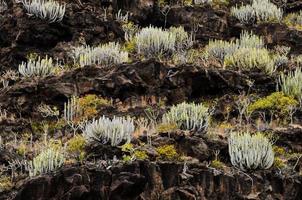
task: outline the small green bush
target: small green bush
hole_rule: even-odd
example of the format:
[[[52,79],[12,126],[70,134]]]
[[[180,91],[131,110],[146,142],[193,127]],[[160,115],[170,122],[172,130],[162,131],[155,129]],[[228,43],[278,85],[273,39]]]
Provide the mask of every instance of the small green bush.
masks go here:
[[[282,92],[275,92],[268,96],[263,98],[258,99],[258,100],[253,103],[249,105],[248,110],[249,113],[252,113],[256,111],[273,111],[279,115],[277,116],[284,117],[285,117],[289,115],[289,107],[294,107],[298,106],[298,101],[297,101],[291,96],[287,96]]]

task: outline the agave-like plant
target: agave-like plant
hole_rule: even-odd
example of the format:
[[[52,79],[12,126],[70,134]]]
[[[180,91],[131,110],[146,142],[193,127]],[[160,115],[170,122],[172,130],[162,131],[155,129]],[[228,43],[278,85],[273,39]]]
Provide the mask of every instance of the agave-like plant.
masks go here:
[[[164,124],[176,124],[182,129],[186,130],[205,131],[208,127],[210,119],[211,113],[208,107],[207,107],[202,104],[188,103],[184,102],[182,103],[171,107],[170,111],[164,114],[162,119]]]
[[[29,59],[28,62],[23,62],[19,65],[18,69],[20,74],[25,77],[32,77],[37,76],[44,77],[52,74],[54,69],[52,58],[48,58],[46,55],[46,58],[42,59],[39,56],[37,60]]]
[[[113,119],[110,119],[104,116],[103,116],[98,119],[99,120],[94,120],[86,125],[83,134],[87,141],[90,142],[95,141],[104,144],[110,143],[112,146],[116,146],[120,144],[120,143],[124,141],[126,142],[130,142],[133,133],[135,129],[134,122],[132,121],[134,120],[129,117],[115,117],[114,115]]]
[[[229,151],[230,156],[232,165],[239,168],[244,171],[250,170],[261,169],[266,169],[270,168],[273,164],[274,160],[274,154],[271,141],[262,134],[261,133],[257,133],[253,135],[249,133],[245,132],[246,133],[232,133],[228,139]]]
[[[63,21],[62,20],[65,14],[66,5],[65,4],[61,5],[61,4],[55,1],[51,0],[21,0],[25,9],[27,10],[28,14],[34,15],[42,19],[47,19],[50,23],[57,22]]]

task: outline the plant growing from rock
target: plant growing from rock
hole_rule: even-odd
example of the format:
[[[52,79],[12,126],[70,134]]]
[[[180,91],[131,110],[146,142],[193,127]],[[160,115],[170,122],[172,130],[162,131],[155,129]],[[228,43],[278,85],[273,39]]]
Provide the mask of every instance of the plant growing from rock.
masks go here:
[[[76,135],[67,142],[67,149],[66,147],[67,152],[71,154],[74,157],[81,162],[83,161],[86,154],[85,151],[86,142],[85,138],[81,135]]]
[[[284,20],[285,24],[289,26],[289,27],[293,27],[299,30],[301,30],[302,28],[302,11],[301,11],[297,13],[291,13],[286,16]]]
[[[247,132],[242,133],[231,133],[228,139],[229,153],[232,165],[244,171],[259,169],[268,169],[273,165],[274,161],[274,154],[272,144],[269,139],[264,136],[263,134],[259,133],[252,135]]]
[[[126,161],[143,160],[145,160],[149,158],[149,157],[146,151],[139,148],[142,146],[134,147],[134,145],[130,143],[127,143],[123,145],[121,151],[129,155],[123,155],[123,160]]]
[[[282,92],[287,95],[290,96],[292,96],[299,100],[300,106],[302,102],[302,73],[301,68],[296,68],[296,70],[294,71],[289,72],[287,75],[283,72],[281,74],[279,78],[279,84]]]
[[[2,82],[3,88],[4,89],[8,87],[9,86],[9,82],[12,81],[16,81],[19,77],[19,76],[18,72],[12,70],[8,70],[4,72],[0,77],[0,82]]]
[[[64,103],[64,107],[63,118],[67,123],[73,130],[75,136],[76,131],[81,127],[81,121],[82,109],[80,106],[79,102],[79,98],[75,96],[73,96],[66,102]]]
[[[272,74],[276,69],[274,63],[274,62],[268,50],[263,48],[264,49],[250,48],[240,48],[231,55],[227,56],[224,61],[224,66],[228,68],[235,68],[245,70],[259,69],[263,71],[268,74]]]
[[[62,5],[59,3],[55,1],[51,0],[21,0],[22,3],[25,9],[27,10],[28,14],[33,15],[42,19],[45,19],[49,21],[49,23],[58,22],[62,21],[63,18],[65,14],[65,10],[66,4]]]
[[[183,51],[190,47],[193,43],[193,39],[191,35],[190,35],[184,31],[183,27],[175,28],[171,28],[168,30],[163,30],[163,29],[150,26],[151,27],[144,28],[139,32],[134,37],[136,49],[137,53],[142,55],[146,57],[157,57],[165,55],[171,55],[178,51]]]
[[[84,131],[83,130],[83,135],[88,142],[92,142],[94,141],[99,142],[103,144],[106,144],[110,142],[111,146],[116,146],[123,142],[123,141],[128,142],[130,142],[133,133],[135,129],[134,122],[132,121],[134,120],[129,117],[115,117],[114,115],[113,119],[110,119],[104,116],[103,116],[98,119],[99,120],[94,120],[86,125]]]
[[[122,13],[121,9],[119,10],[118,11],[115,17],[116,17],[116,21],[120,22],[121,23],[128,23],[129,16],[129,12],[127,12],[124,16]]]
[[[214,1],[212,0],[194,0],[194,4],[198,5],[205,4],[210,4]]]
[[[220,40],[209,41],[209,43],[205,48],[204,52],[207,57],[212,57],[222,62],[227,56],[230,56],[240,49],[245,48],[253,48],[260,49],[264,48],[264,42],[262,37],[255,35],[250,32],[244,31],[240,34],[240,38],[234,41],[229,41],[231,42]]]
[[[54,68],[52,58],[48,58],[47,56],[43,59],[42,60],[39,56],[37,60],[33,60],[29,59],[27,62],[23,62],[19,65],[18,69],[20,74],[25,77],[44,77],[53,74]]]
[[[242,24],[250,24],[256,22],[254,21],[261,22],[277,21],[279,22],[282,20],[283,12],[282,10],[268,0],[253,0],[251,5],[247,5],[239,7],[236,6],[231,8],[231,15],[232,15],[238,19]]]
[[[38,175],[52,172],[60,168],[63,164],[65,160],[65,157],[61,150],[57,150],[52,148],[49,148],[43,151],[31,161],[28,164],[28,169],[30,178],[31,177],[36,176]]]
[[[73,59],[75,64],[79,64],[82,67],[88,65],[96,64],[97,65],[101,65],[106,67],[109,66],[123,63],[128,61],[128,53],[124,51],[121,50],[121,47],[119,43],[113,43],[115,42],[112,43],[104,44],[97,47],[83,46],[77,47],[73,49],[72,54]]]
[[[159,157],[159,159],[164,160],[170,160],[168,161],[179,160],[180,158],[180,157],[176,150],[174,145],[164,145],[156,148],[156,152],[158,153]]]
[[[287,118],[290,114],[291,109],[289,108],[293,108],[298,106],[298,101],[293,98],[295,97],[286,95],[282,92],[275,92],[270,95],[263,98],[261,98],[250,104],[247,109],[249,113],[260,112],[260,111],[273,113],[279,117],[282,118]]]
[[[168,124],[177,124],[178,127],[184,130],[193,130],[201,132],[207,130],[209,124],[211,113],[208,107],[207,107],[202,104],[188,103],[184,102],[182,103],[171,107],[170,111],[164,114],[162,119],[163,123]]]

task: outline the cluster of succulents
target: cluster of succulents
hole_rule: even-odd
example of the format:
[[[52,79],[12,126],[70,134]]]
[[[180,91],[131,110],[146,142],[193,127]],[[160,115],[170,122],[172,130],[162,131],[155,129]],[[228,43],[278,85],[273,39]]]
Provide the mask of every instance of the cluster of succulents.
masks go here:
[[[268,74],[272,74],[276,69],[276,64],[274,59],[269,51],[265,46],[262,37],[260,37],[251,33],[245,31],[241,33],[240,38],[234,41],[229,42],[220,40],[210,41],[208,45],[205,48],[205,54],[207,57],[211,57],[216,59],[223,63],[225,68],[233,68],[247,70],[258,69],[262,70]]]
[[[118,145],[122,142],[130,142],[132,137],[132,135],[135,129],[133,119],[129,118],[119,117],[113,117],[113,119],[110,119],[104,116],[103,116],[98,119],[91,122],[86,125],[84,130],[83,133],[88,142],[96,141],[105,144],[109,143],[113,146],[117,146]]]
[[[207,107],[202,104],[188,103],[184,102],[175,106],[172,106],[170,110],[166,113],[163,116],[163,122],[167,124],[176,124],[182,129],[186,130],[205,131],[207,128],[209,124],[210,118],[211,113],[208,107]]]
[[[60,168],[63,164],[65,160],[65,158],[63,153],[61,150],[57,150],[52,148],[48,148],[43,151],[33,159],[33,160],[28,163],[28,166],[29,176],[33,177],[41,174],[45,174],[51,172],[52,172]]]
[[[252,135],[249,133],[246,132],[242,133],[231,133],[228,139],[229,147],[229,153],[231,161],[234,166],[239,168],[244,171],[250,170],[261,169],[268,169],[273,165],[274,161],[274,154],[271,141],[262,134],[258,133]]]
[[[238,7],[236,6],[231,8],[231,14],[235,17],[243,24],[251,24],[257,22],[261,22],[278,21],[278,22],[282,20],[283,15],[283,11],[275,5],[268,0],[253,0],[251,5],[247,5]]]
[[[128,61],[128,53],[124,51],[121,50],[121,47],[119,43],[107,43],[109,44],[104,44],[96,47],[84,46],[75,47],[73,50],[72,55],[75,64],[79,64],[82,67],[88,65],[96,64],[99,65],[104,66],[108,66],[118,64],[120,64]]]
[[[48,57],[41,59],[40,57],[36,60],[29,59],[27,62],[22,62],[19,66],[19,72],[22,76],[27,77],[32,77],[37,76],[44,77],[52,74],[54,71],[55,66],[54,66],[52,58],[48,58]]]
[[[179,51],[185,50],[193,45],[193,39],[191,35],[184,31],[183,27],[174,28],[174,27],[167,30],[151,26],[142,29],[135,35],[134,39],[136,47],[137,53],[145,56],[146,57],[154,57],[162,55],[169,55]]]
[[[36,16],[42,19],[46,19],[47,20],[51,23],[56,22],[61,22],[65,14],[66,5],[64,4],[62,5],[58,2],[51,0],[28,0],[30,1],[25,0],[21,0],[22,3],[24,7],[27,11],[28,13]]]

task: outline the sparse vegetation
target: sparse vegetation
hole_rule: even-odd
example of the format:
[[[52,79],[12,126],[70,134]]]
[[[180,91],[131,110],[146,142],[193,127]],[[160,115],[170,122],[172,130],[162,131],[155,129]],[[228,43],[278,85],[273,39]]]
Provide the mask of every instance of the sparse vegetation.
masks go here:
[[[232,1],[228,0],[178,0],[138,1],[134,0],[120,1],[114,0],[88,1],[24,0],[18,1],[0,0],[0,199],[28,198],[59,199],[81,199],[87,197],[94,199],[187,199],[199,199],[206,196],[213,200],[229,196],[230,188],[224,183],[215,180],[227,178],[227,183],[233,187],[232,197],[273,199],[284,198],[300,199],[301,149],[302,73],[301,37],[302,15],[298,4],[292,2],[267,0]],[[204,176],[211,189],[208,195],[189,189],[204,184]],[[267,191],[276,181],[282,190]],[[251,191],[252,186],[252,193],[243,195],[241,191]],[[238,185],[239,178],[247,183]],[[265,183],[269,187],[259,187]]]

